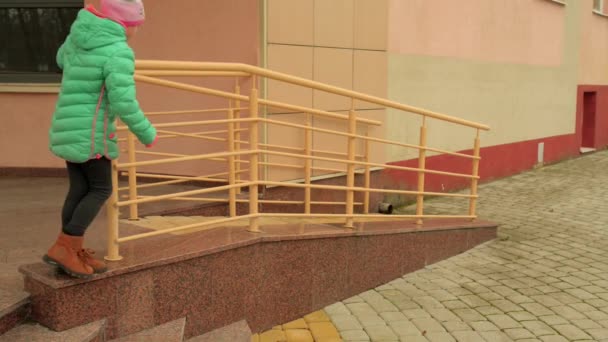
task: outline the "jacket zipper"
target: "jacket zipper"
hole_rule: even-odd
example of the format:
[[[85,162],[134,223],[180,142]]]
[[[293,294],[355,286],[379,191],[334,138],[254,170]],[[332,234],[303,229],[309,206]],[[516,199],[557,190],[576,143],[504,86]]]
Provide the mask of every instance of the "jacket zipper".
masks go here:
[[[102,86],[96,109],[93,120],[91,136],[91,146],[90,157],[91,159],[96,158],[98,159],[95,153],[95,142],[96,128],[97,120],[101,106],[105,89],[105,84],[102,84]]]
[[[108,117],[107,112],[105,109],[103,113],[104,121],[104,130],[103,134],[104,152],[104,156],[109,160],[110,158],[108,154],[108,144],[107,139],[108,121]]]

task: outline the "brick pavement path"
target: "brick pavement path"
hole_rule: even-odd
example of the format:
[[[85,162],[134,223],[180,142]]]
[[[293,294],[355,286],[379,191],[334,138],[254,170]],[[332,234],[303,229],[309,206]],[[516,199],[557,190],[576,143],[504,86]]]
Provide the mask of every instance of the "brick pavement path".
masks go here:
[[[479,216],[500,223],[499,238],[462,254],[412,273],[372,290],[324,308],[345,341],[431,341],[435,342],[466,341],[541,341],[548,342],[571,341],[608,341],[608,151],[594,154],[480,186]],[[459,214],[467,210],[467,202],[456,199],[434,199],[426,202],[426,212]],[[412,208],[403,208],[404,212],[411,212]]]

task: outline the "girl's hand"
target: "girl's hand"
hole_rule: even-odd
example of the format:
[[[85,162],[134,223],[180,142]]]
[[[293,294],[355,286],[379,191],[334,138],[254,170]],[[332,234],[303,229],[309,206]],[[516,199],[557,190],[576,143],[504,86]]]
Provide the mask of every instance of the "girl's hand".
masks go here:
[[[151,148],[155,146],[158,140],[158,135],[157,135],[152,143],[145,145],[147,148]]]

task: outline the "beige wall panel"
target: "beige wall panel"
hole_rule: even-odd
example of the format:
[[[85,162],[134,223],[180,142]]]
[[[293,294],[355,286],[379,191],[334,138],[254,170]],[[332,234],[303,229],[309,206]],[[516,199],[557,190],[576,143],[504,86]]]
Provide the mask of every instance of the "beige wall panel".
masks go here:
[[[388,58],[387,53],[383,51],[372,51],[354,50],[354,64],[353,87],[355,91],[384,98],[387,98],[387,90],[388,82],[387,78]],[[382,106],[357,100],[356,105],[356,109],[363,109],[378,108]]]
[[[313,145],[315,150],[322,150],[347,154],[347,137],[343,136],[339,136],[327,133],[319,132],[314,132],[313,137]],[[344,132],[348,132],[348,121],[328,118],[314,117],[314,127],[335,131]],[[346,164],[338,162],[320,161],[315,160],[312,164],[316,167],[325,167],[335,169],[346,170]],[[342,156],[330,155],[322,155],[322,157],[341,159],[346,159],[346,155]],[[336,173],[331,171],[323,171],[315,170],[314,175],[319,175],[331,173]],[[363,151],[358,143],[357,154],[362,154]],[[349,112],[340,112],[338,113],[347,116]]]
[[[270,44],[268,47],[268,68],[277,71],[309,79],[313,78],[313,47],[278,45]],[[268,98],[272,100],[300,106],[312,107],[312,89],[273,80],[268,80]],[[286,111],[282,109],[269,108],[269,112],[274,113],[283,113]]]
[[[388,0],[354,0],[354,45],[355,49],[379,50],[387,50],[388,26]]]
[[[315,48],[314,55],[314,80],[335,86],[348,89],[352,89],[353,75],[353,50],[326,48]],[[314,91],[314,104],[315,108],[330,110],[347,110],[351,107],[350,99],[341,96],[330,94],[326,92]]]
[[[320,155],[324,157],[343,159],[347,159],[347,137],[321,132],[317,132],[313,133],[314,148],[318,150],[328,151],[340,153],[344,153],[344,156],[328,155]],[[348,132],[348,121],[316,117],[314,118],[315,127],[342,132]],[[369,154],[370,158],[370,162],[379,163],[384,163],[386,158],[385,153],[387,149],[386,145],[381,143],[371,142],[369,146],[370,150]],[[364,124],[357,124],[357,135],[365,136],[366,129],[370,137],[385,138],[386,125],[378,126],[368,126]],[[386,114],[385,110],[363,110],[357,112],[357,117],[370,119],[384,122],[386,118]],[[324,167],[346,171],[347,164],[338,162],[320,161],[314,161],[314,167]],[[362,139],[357,139],[356,144],[356,155],[365,155],[365,141]],[[332,174],[336,172],[323,170],[315,170],[314,175]],[[340,112],[338,113],[347,116],[349,112]],[[356,168],[363,168],[363,166],[359,166]]]
[[[278,145],[287,147],[304,148],[304,140],[305,134],[303,129],[274,125],[268,125],[267,131],[268,143],[274,145]],[[285,164],[298,165],[302,167],[301,169],[288,168],[268,166],[268,179],[272,181],[282,181],[300,179],[304,178],[304,172],[305,160],[300,158],[295,158],[279,156],[268,156],[268,162]],[[306,125],[306,114],[287,114],[269,115],[270,119],[303,125]],[[272,150],[277,150],[281,152],[299,153],[295,151],[282,149],[274,149]]]
[[[382,126],[377,126],[361,124],[358,125],[358,135],[365,135],[367,130],[368,136],[377,138],[386,139],[386,132],[387,128],[385,123],[386,119],[386,110],[361,110],[356,112],[358,117],[384,122]],[[374,142],[369,142],[369,161],[375,163],[384,163],[386,159],[386,155],[387,145],[382,143]],[[357,142],[357,147],[361,152],[363,154],[365,150],[364,141]]]
[[[353,48],[353,42],[354,0],[315,0],[314,9],[314,46],[321,46],[330,47]]]
[[[268,43],[275,43],[304,45],[313,45],[313,35],[314,31],[313,27],[314,21],[313,16],[314,0],[268,0]]]

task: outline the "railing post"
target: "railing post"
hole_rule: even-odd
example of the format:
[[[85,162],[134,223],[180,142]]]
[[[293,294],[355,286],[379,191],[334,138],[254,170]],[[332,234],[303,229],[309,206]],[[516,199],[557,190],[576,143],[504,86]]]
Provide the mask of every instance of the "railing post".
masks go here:
[[[473,165],[472,176],[477,177],[479,173],[480,151],[480,131],[478,128],[476,131],[476,136],[474,142],[474,149],[473,154],[475,158],[473,161]],[[476,216],[476,198],[471,197],[469,205],[469,216]],[[478,188],[478,179],[474,177],[471,181],[471,189],[470,193],[472,196],[476,196],[478,191],[477,186]],[[473,220],[476,218],[474,217],[471,219]]]
[[[419,163],[418,167],[421,171],[418,172],[418,190],[417,190],[420,194],[417,195],[416,215],[422,216],[424,212],[423,208],[424,206],[424,195],[422,194],[425,190],[425,177],[426,151],[426,143],[427,133],[426,120],[426,116],[423,116],[422,124],[420,130],[420,139],[419,146],[421,147],[419,151]],[[422,218],[418,218],[416,223],[420,225],[424,222]]]
[[[235,142],[234,145],[234,149],[236,152],[240,151],[241,143],[240,145],[241,137],[241,123],[237,122],[235,127],[234,138]],[[241,176],[241,155],[236,156],[236,163],[235,168],[236,178],[236,182],[240,184]],[[240,100],[235,100],[235,105],[234,116],[235,120],[240,118],[240,110],[241,104]],[[240,95],[240,89],[239,80],[237,77],[235,87],[235,94]],[[241,189],[239,186],[236,190],[236,194],[241,194]]]
[[[369,189],[371,185],[371,169],[369,165],[365,165],[364,184],[364,189]],[[369,214],[370,196],[370,191],[365,191],[364,195],[363,206],[363,211],[365,214]],[[370,141],[365,138],[364,149],[364,162],[369,163],[370,161],[369,155],[370,153]],[[365,136],[369,138],[369,127],[365,125]]]
[[[128,168],[129,200],[136,200],[138,195],[137,192],[137,180],[136,167],[132,166]],[[127,134],[127,139],[128,159],[129,163],[136,163],[136,152],[135,137],[133,133],[129,132]],[[129,220],[138,220],[138,204],[137,203],[129,205]]]
[[[229,213],[230,217],[236,217],[236,188],[229,188]],[[235,169],[235,157],[236,156],[232,155],[228,157],[229,176],[228,174],[229,181],[229,185],[233,185],[236,184]],[[234,132],[235,122],[228,122],[228,151],[233,153],[235,149]],[[228,113],[228,117],[230,120],[234,120],[234,109],[230,108]]]
[[[259,153],[257,152],[259,148],[259,121],[254,119],[259,119],[258,106],[258,92],[256,84],[256,78],[255,75],[252,79],[252,84],[249,107],[250,117],[256,121],[251,121],[249,135],[249,146],[251,151],[257,151],[254,153],[250,154],[250,182],[254,182],[254,184],[249,186],[249,214],[254,215],[258,214],[258,186],[257,182],[259,181]],[[250,219],[249,232],[260,232],[259,227],[259,217],[252,217]]]
[[[347,153],[349,162],[347,168],[347,188],[352,188],[346,191],[346,215],[354,215],[354,190],[351,190],[355,185],[355,163],[354,165],[355,158],[356,138],[353,136],[349,136],[347,141],[348,141]],[[351,108],[349,112],[349,134],[356,135],[356,113],[354,107],[354,99],[351,98]],[[345,224],[345,228],[354,228],[354,220],[352,216],[347,216]]]
[[[311,214],[311,188],[308,186],[311,184],[312,168],[312,158],[305,158],[305,183],[308,187],[305,188],[304,205],[305,203],[305,214]],[[310,157],[312,153],[312,131],[310,128],[312,125],[312,116],[310,113],[306,113],[306,126],[308,127],[305,131],[305,155]]]
[[[116,261],[123,260],[119,253],[119,246],[117,240],[119,236],[119,213],[117,204],[118,202],[118,174],[117,161],[113,159],[111,169],[112,189],[112,193],[106,205],[108,230],[107,233],[107,254],[104,258],[109,261]]]

